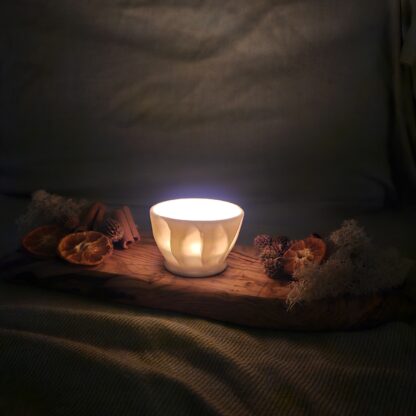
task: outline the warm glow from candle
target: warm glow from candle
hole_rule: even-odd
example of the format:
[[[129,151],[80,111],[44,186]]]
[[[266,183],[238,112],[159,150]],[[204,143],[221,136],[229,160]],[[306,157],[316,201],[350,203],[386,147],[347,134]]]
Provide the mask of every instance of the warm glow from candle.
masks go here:
[[[195,255],[199,255],[201,254],[201,250],[202,246],[200,242],[198,240],[197,242],[191,243],[189,246],[189,250],[191,254]]]
[[[174,273],[187,276],[207,276],[222,272],[226,267],[226,258],[236,242],[241,226],[244,215],[243,210],[236,205],[225,201],[197,198],[189,198],[166,201],[157,204],[151,208],[150,212],[153,234],[158,247],[164,258],[166,268]]]
[[[213,221],[227,219],[239,216],[242,212],[241,208],[238,206],[229,202],[218,200],[195,198],[185,198],[161,202],[153,207],[154,213],[160,216],[173,219],[200,221]]]

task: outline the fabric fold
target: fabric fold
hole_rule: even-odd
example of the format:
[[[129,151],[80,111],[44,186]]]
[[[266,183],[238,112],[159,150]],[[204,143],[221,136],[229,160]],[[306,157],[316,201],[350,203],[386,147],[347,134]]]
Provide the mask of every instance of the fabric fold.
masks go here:
[[[393,161],[396,178],[400,186],[404,202],[412,202],[416,200],[415,194],[416,188],[416,107],[415,103],[416,91],[415,87],[416,65],[416,0],[411,0],[392,1],[393,7],[393,21],[392,48],[393,70],[393,82],[396,118],[396,133],[393,138]]]

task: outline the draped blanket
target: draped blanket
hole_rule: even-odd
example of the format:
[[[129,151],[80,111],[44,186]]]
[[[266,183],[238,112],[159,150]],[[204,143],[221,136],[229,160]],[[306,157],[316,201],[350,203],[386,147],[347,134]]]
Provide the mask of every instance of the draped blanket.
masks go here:
[[[178,315],[104,305],[56,294],[0,284],[0,414],[15,415],[27,414],[34,415],[247,415],[416,415],[416,325],[394,323],[370,331],[309,334],[251,330]]]

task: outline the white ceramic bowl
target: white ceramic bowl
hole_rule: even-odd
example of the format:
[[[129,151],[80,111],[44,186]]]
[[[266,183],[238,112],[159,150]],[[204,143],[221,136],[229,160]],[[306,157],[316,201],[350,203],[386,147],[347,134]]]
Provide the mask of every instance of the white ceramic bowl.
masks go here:
[[[227,267],[226,258],[236,242],[243,221],[244,213],[239,206],[225,201],[197,198],[186,198],[167,201],[156,204],[150,210],[150,216],[154,239],[165,260],[165,267],[173,273],[185,276],[201,277],[220,273]]]

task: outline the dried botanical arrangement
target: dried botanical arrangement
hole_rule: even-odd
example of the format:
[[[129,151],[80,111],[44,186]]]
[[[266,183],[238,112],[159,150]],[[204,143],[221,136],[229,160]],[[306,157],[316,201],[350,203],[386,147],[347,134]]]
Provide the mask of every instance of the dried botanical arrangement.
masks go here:
[[[377,292],[397,287],[403,284],[413,263],[410,259],[402,257],[395,248],[379,248],[370,239],[363,228],[359,226],[355,220],[348,220],[343,223],[341,227],[333,232],[326,238],[314,234],[302,240],[291,241],[286,237],[272,237],[268,235],[260,235],[255,238],[254,244],[258,250],[266,274],[272,278],[290,280],[290,291],[287,298],[287,303],[289,308],[300,302],[306,302],[339,296],[344,294],[361,295]]]
[[[140,240],[140,236],[129,206],[125,206],[110,211],[105,205],[99,202],[89,202],[85,200],[78,200],[48,193],[42,189],[34,193],[26,212],[18,220],[20,231],[25,233],[22,239],[22,245],[25,250],[36,257],[47,258],[59,257],[71,263],[92,266],[100,264],[113,252],[113,247],[125,249],[135,242]]]
[[[89,200],[83,199],[68,198],[58,195],[49,193],[43,190],[37,190],[32,195],[32,199],[23,215],[17,219],[17,223],[20,234],[23,235],[37,227],[47,224],[58,224],[65,228],[74,229],[79,225],[79,220],[82,214],[90,204]]]

